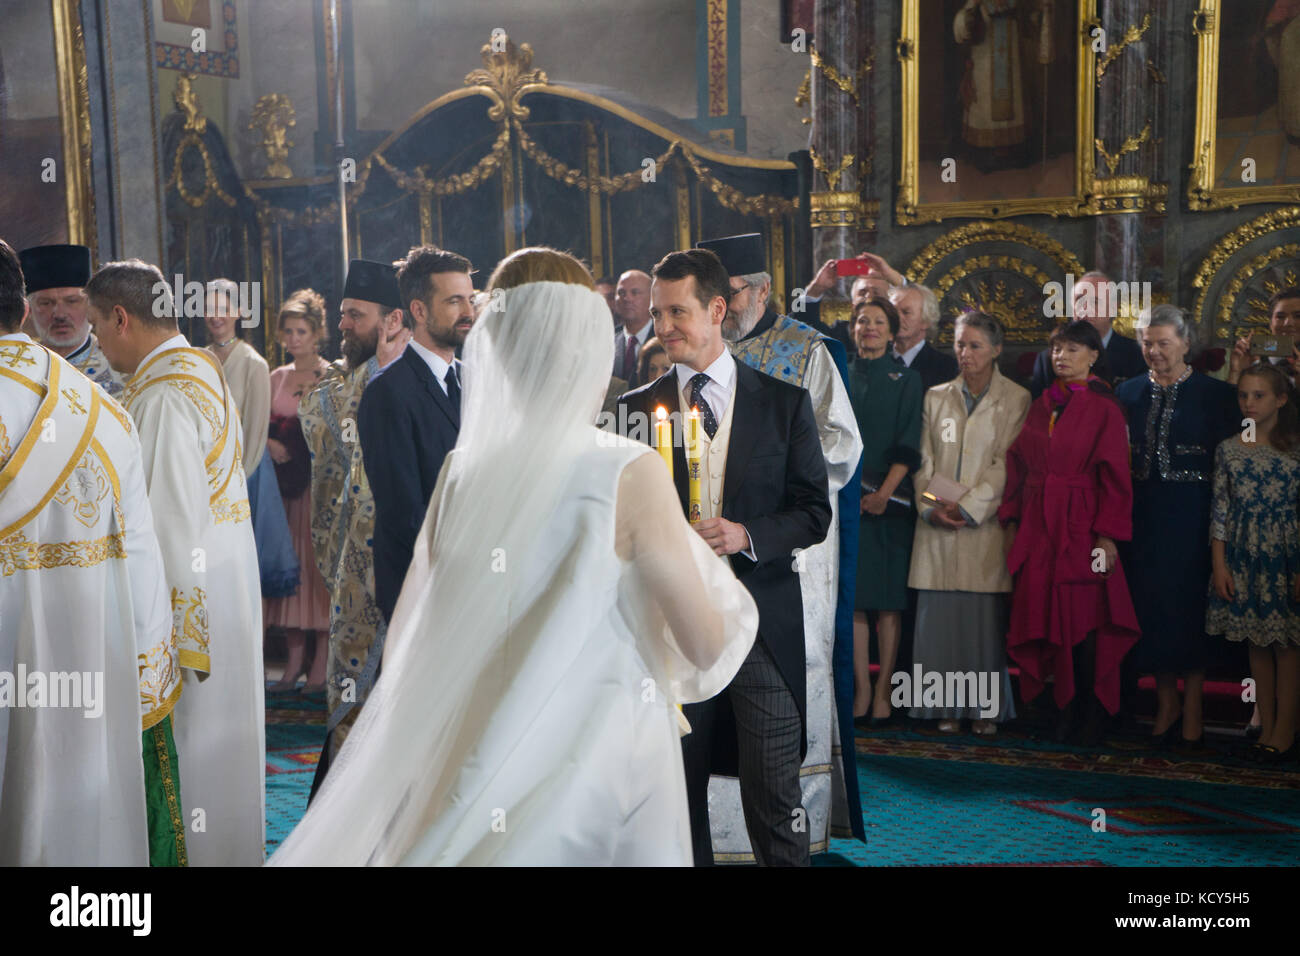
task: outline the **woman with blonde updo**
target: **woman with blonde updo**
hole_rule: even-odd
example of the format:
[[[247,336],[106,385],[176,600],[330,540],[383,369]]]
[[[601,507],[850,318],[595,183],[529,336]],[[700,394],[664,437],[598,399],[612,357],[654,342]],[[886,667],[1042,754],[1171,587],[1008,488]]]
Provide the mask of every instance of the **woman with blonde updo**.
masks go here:
[[[280,692],[294,688],[303,668],[306,636],[314,632],[316,642],[315,653],[303,692],[312,694],[324,691],[329,621],[329,592],[315,561],[311,532],[312,504],[310,498],[311,460],[298,417],[299,399],[318,382],[329,366],[319,353],[321,345],[327,338],[323,297],[312,289],[295,290],[282,305],[278,318],[279,341],[292,360],[271,372],[271,412],[267,454],[273,462],[300,566],[300,585],[295,594],[264,602],[264,625],[284,628],[288,650],[288,661],[282,678],[269,689]]]

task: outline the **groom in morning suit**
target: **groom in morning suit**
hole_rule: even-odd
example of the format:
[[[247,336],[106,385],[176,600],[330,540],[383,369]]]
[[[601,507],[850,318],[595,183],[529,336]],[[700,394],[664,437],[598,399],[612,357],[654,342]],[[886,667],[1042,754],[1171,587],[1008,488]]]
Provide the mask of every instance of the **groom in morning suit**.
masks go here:
[[[460,255],[431,246],[412,247],[405,260],[398,263],[393,283],[413,335],[404,353],[366,386],[358,410],[358,428],[365,470],[376,502],[373,544],[376,603],[386,622],[390,622],[443,460],[456,443],[460,424],[461,368],[454,351],[463,344],[474,320],[471,262]]]
[[[831,519],[826,466],[808,393],[736,362],[723,341],[721,327],[730,299],[730,277],[714,252],[694,249],[669,254],[654,268],[650,309],[657,334],[675,365],[659,379],[621,397],[617,422],[652,421],[657,406],[683,414],[696,407],[701,419],[701,513],[694,528],[718,555],[728,557],[735,575],[751,592],[760,614],[757,642],[729,687],[714,699],[682,708],[693,730],[682,742],[695,865],[714,863],[707,806],[710,773],[738,776],[746,824],[757,862],[763,865],[807,865],[810,861],[809,839],[801,807],[800,768],[806,749],[805,642],[800,584],[793,553],[823,541]],[[689,519],[686,453],[679,442],[673,448],[673,476],[684,511]]]

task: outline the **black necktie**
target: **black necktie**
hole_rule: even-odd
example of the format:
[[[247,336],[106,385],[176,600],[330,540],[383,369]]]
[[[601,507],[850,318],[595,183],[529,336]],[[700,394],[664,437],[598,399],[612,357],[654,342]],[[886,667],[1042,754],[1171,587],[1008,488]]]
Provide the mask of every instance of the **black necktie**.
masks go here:
[[[444,380],[446,387],[447,395],[455,409],[459,412],[460,408],[461,391],[455,373],[454,366],[449,366],[448,370],[445,376]]]
[[[717,422],[713,412],[703,395],[703,388],[710,380],[709,376],[704,373],[698,373],[690,379],[690,405],[699,411],[702,424],[708,436],[712,441],[717,429]]]

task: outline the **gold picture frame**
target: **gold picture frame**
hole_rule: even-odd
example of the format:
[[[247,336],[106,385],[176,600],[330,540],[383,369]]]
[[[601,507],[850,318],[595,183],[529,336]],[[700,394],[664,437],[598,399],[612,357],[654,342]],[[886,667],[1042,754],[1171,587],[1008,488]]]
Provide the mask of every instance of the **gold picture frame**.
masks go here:
[[[89,246],[95,258],[97,254],[91,175],[91,127],[87,67],[83,33],[77,0],[51,0],[55,46],[55,64],[65,179],[65,199],[70,243]]]
[[[1219,66],[1221,39],[1221,25],[1226,14],[1222,0],[1200,0],[1200,5],[1193,15],[1192,28],[1197,40],[1197,81],[1194,153],[1190,168],[1192,173],[1188,188],[1189,208],[1197,211],[1234,208],[1254,203],[1300,203],[1300,182],[1289,184],[1247,185],[1229,188],[1215,185],[1216,176],[1219,116]]]
[[[1068,195],[1011,199],[940,202],[922,202],[919,193],[920,80],[918,47],[920,35],[920,11],[922,0],[903,0],[901,35],[896,49],[901,66],[902,126],[899,191],[895,211],[898,224],[920,224],[961,217],[998,219],[1029,214],[1078,217],[1102,211],[1088,201],[1095,180],[1095,155],[1093,146],[1095,135],[1095,55],[1088,39],[1090,28],[1096,25],[1096,0],[1078,0],[1075,37],[1077,41],[1074,192]]]

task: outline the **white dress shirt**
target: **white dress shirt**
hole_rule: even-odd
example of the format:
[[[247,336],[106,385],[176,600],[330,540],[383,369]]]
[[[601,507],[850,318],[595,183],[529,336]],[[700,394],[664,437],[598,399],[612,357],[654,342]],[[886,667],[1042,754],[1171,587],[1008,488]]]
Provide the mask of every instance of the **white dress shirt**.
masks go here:
[[[735,359],[725,346],[722,352],[703,372],[710,378],[702,390],[703,397],[714,414],[715,421],[720,422],[734,393],[736,374]],[[689,408],[691,390],[690,381],[698,372],[682,364],[678,364],[674,366],[677,377],[679,394],[681,399],[682,408]]]
[[[926,344],[926,339],[924,336],[918,343],[911,347],[905,352],[899,353],[895,347],[892,354],[903,362],[905,366],[910,368],[915,358]]]
[[[424,361],[430,369],[442,390],[447,394],[447,385],[445,379],[448,369],[452,366],[444,359],[412,338],[408,343],[408,347],[413,349]],[[456,367],[456,377],[459,384],[460,378],[460,370]],[[452,365],[459,365],[454,359]]]
[[[708,500],[701,503],[707,517],[721,517],[721,504],[725,479],[725,461],[730,438],[730,410],[736,387],[736,361],[730,351],[724,347],[721,354],[703,372],[710,379],[701,389],[703,400],[709,405],[718,426],[714,441],[710,441],[701,428],[701,439],[705,446],[701,491]],[[691,387],[690,381],[698,372],[679,363],[673,367],[677,377],[680,406],[684,420],[686,411],[690,408]],[[739,553],[757,563],[752,540],[745,528],[747,547]],[[715,457],[722,460],[714,462]]]

